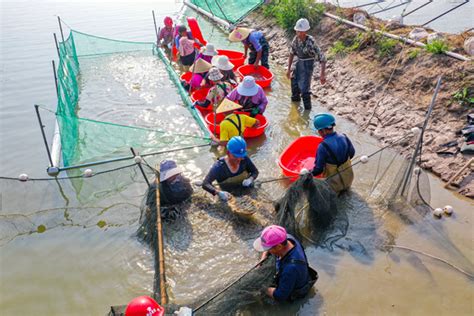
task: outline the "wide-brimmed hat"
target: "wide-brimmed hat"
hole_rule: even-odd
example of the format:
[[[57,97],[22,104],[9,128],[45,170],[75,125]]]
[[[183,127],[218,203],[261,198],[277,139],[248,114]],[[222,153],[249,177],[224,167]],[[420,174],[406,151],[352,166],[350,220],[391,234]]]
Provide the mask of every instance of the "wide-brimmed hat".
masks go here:
[[[253,244],[255,250],[262,252],[267,251],[277,245],[287,240],[287,233],[284,227],[276,225],[272,225],[265,228],[262,232],[259,238],[256,239]]]
[[[214,67],[213,67],[209,70],[208,74],[208,78],[212,81],[216,81],[220,80],[224,77],[222,73],[220,72],[218,68]]]
[[[216,67],[220,70],[226,71],[231,70],[234,68],[234,64],[232,64],[229,60],[228,56],[227,56],[221,55],[223,56],[214,56],[211,61],[211,64]]]
[[[236,27],[229,35],[229,41],[233,42],[237,42],[245,40],[249,35],[252,31],[252,29],[241,27]]]
[[[212,67],[212,65],[204,60],[200,58],[198,58],[190,68],[189,70],[192,72],[197,73],[204,73],[209,71]]]
[[[162,182],[168,179],[173,176],[181,173],[182,171],[177,165],[175,161],[171,160],[163,160],[160,164],[160,182]]]
[[[206,56],[214,56],[218,54],[216,50],[215,49],[214,45],[210,43],[207,43],[205,47],[202,50],[202,54]]]
[[[242,81],[237,87],[237,91],[240,95],[245,96],[253,96],[257,94],[258,92],[258,86],[255,81],[255,78],[251,76],[245,76]]]
[[[241,105],[226,98],[223,98],[225,99],[221,102],[216,111],[217,114],[222,113],[229,112],[234,110],[241,109],[242,107]]]

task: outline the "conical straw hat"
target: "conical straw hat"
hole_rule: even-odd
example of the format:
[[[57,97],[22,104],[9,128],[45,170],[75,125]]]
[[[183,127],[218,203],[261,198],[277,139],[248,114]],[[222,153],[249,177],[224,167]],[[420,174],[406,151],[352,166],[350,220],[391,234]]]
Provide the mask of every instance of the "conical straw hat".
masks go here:
[[[222,113],[228,112],[242,108],[242,106],[226,98],[223,98],[225,99],[221,102],[216,111],[217,114]]]
[[[212,67],[212,65],[204,60],[200,58],[198,58],[190,68],[189,70],[192,72],[197,73],[201,73],[208,72]]]
[[[232,31],[229,35],[229,41],[233,42],[237,42],[245,40],[249,35],[251,33],[252,29],[240,27],[238,27]]]

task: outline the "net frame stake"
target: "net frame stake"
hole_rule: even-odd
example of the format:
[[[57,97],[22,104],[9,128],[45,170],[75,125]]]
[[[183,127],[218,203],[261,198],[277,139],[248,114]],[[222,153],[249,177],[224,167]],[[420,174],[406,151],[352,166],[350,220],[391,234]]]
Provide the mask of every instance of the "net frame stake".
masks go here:
[[[159,45],[158,40],[159,42],[159,36],[157,26],[154,10],[152,10],[152,13],[154,25],[156,37],[157,42],[157,46]]]
[[[466,4],[471,1],[469,0],[464,0],[466,1],[458,5],[453,8],[450,9],[435,17],[421,25],[423,27],[440,18],[449,13]]]
[[[60,30],[62,40],[63,44],[65,41],[63,32],[61,20],[59,15],[58,17],[57,17]]]
[[[405,17],[411,14],[428,5],[432,3],[434,1],[432,0],[428,0],[427,2],[408,12],[409,13],[402,14],[402,17]]]
[[[404,5],[411,2],[411,0],[407,0],[407,1],[401,3],[393,6],[392,7],[388,7],[378,11],[370,13],[371,15],[376,14],[383,12],[388,11],[393,9]]]
[[[136,163],[140,170],[148,186],[149,187],[150,187],[150,183],[146,175],[140,162],[138,162]],[[134,149],[132,148],[134,147],[130,147],[130,149],[135,159],[136,156],[137,158],[137,155]]]
[[[44,128],[45,127],[42,122],[41,116],[39,112],[39,105],[36,104],[34,105],[38,121],[41,131],[45,147],[46,147],[47,154],[50,164],[51,168],[53,165],[53,163],[51,155],[45,133]]]
[[[57,38],[56,33],[53,33],[55,44],[58,56],[59,60],[60,58],[60,52]]]
[[[442,74],[438,78],[438,79],[434,93],[424,121],[418,141],[413,155],[411,159],[409,167],[406,172],[404,182],[401,189],[401,196],[404,195],[410,180],[414,165],[417,157],[419,153],[420,148],[422,144],[423,140],[424,133],[426,128],[433,109],[435,104],[436,99],[440,88],[442,79]]]
[[[52,59],[52,63],[54,79],[56,91],[56,95],[59,101],[59,94],[58,85],[58,81],[56,71],[55,61],[53,60]]]
[[[160,196],[159,185],[159,171],[156,171],[156,206],[157,218],[156,225],[158,237],[157,240],[159,272],[160,272],[159,279],[160,277],[160,299],[161,305],[166,305],[167,303],[166,285],[165,268],[165,264],[163,242],[162,226],[161,215]],[[158,165],[154,168],[157,170],[160,170]]]

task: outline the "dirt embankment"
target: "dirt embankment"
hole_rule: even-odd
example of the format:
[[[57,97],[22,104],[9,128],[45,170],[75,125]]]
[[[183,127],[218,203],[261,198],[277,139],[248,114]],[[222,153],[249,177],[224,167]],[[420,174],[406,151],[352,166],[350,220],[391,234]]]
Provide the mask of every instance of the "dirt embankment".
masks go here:
[[[413,47],[398,42],[391,56],[380,58],[374,45],[370,45],[342,56],[331,58],[327,64],[327,84],[321,87],[318,80],[313,80],[312,95],[330,111],[351,120],[384,143],[390,143],[406,133],[414,126],[421,126],[432,97],[438,76],[443,75],[442,84],[430,122],[425,133],[422,156],[422,167],[432,172],[446,182],[473,156],[460,154],[459,149],[464,139],[458,133],[467,124],[466,117],[469,112],[474,113],[474,108],[453,102],[452,95],[463,87],[474,87],[474,63],[460,61],[444,55],[435,55],[419,50],[414,58]],[[262,12],[257,11],[247,17],[244,23],[250,26],[264,31],[271,47],[270,58],[274,63],[287,67],[288,49],[291,38],[270,18],[265,18]],[[324,17],[319,26],[310,31],[326,54],[336,41],[355,37],[362,31]],[[474,199],[474,176],[472,171],[468,169],[454,183],[460,193]],[[407,144],[402,143],[395,146],[402,154],[409,155]],[[450,147],[442,146],[453,141]],[[315,77],[319,76],[316,69]]]

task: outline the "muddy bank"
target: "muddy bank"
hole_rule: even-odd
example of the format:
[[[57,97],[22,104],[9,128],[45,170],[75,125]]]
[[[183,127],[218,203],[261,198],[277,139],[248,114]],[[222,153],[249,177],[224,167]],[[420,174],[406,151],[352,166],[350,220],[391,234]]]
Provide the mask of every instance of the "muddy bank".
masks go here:
[[[444,181],[448,181],[472,156],[462,154],[458,151],[465,139],[457,133],[466,125],[466,115],[474,109],[453,102],[452,95],[464,87],[474,87],[474,63],[460,61],[444,55],[435,55],[419,50],[413,58],[413,47],[398,42],[391,56],[380,58],[374,45],[368,45],[356,51],[342,55],[336,55],[329,59],[327,65],[327,84],[321,87],[318,79],[319,71],[315,69],[312,87],[313,97],[330,111],[351,120],[385,144],[396,140],[414,126],[421,126],[432,97],[438,76],[443,75],[442,86],[429,124],[425,133],[422,155],[422,167],[432,172]],[[272,63],[287,67],[288,49],[291,38],[278,26],[272,18],[264,17],[261,11],[256,11],[245,19],[244,24],[264,31],[271,47],[271,57]],[[326,54],[337,40],[355,38],[360,31],[326,17],[324,17],[319,25],[310,31]],[[474,199],[474,173],[468,169],[454,182],[457,192]],[[406,144],[402,143],[394,147],[406,156],[410,154]],[[449,147],[443,145],[452,142]]]

